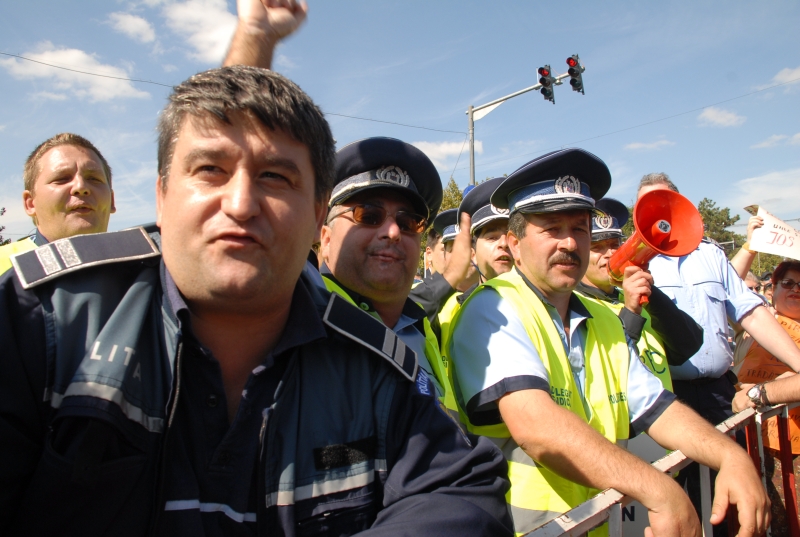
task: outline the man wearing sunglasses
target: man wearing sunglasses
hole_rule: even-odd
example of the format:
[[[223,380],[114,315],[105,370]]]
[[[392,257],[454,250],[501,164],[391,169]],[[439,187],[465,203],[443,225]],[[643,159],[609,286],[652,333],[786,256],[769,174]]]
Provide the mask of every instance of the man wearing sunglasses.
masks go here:
[[[430,159],[416,147],[392,138],[374,137],[351,143],[336,153],[336,181],[329,205],[329,213],[321,234],[321,254],[324,261],[321,272],[329,290],[338,293],[383,322],[399,336],[403,343],[416,352],[422,372],[430,381],[430,389],[421,381],[422,390],[428,389],[452,411],[455,407],[438,347],[438,341],[422,308],[408,297],[418,264],[422,233],[439,210],[443,194],[439,175]]]

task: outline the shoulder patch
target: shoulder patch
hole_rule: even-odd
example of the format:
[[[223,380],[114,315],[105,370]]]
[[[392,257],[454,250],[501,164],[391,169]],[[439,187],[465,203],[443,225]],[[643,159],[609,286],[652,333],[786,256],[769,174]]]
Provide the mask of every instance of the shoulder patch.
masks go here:
[[[378,320],[347,301],[336,293],[332,293],[323,319],[325,324],[346,337],[366,347],[386,360],[405,377],[412,382],[416,379],[418,367],[416,353],[411,349],[390,329]]]
[[[86,267],[161,256],[159,249],[145,230],[140,227],[115,232],[82,235],[61,239],[29,251],[11,256],[10,260],[23,287],[29,289],[45,282]]]

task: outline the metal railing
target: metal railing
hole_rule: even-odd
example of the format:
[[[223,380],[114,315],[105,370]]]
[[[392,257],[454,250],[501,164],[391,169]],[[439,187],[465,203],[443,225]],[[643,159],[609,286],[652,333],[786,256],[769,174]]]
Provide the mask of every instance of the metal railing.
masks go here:
[[[800,406],[800,402],[769,407],[760,413],[748,408],[718,425],[717,429],[732,436],[737,430],[744,429],[747,437],[748,452],[760,474],[763,484],[767,487],[762,429],[764,421],[774,416],[778,418],[781,470],[783,480],[784,500],[790,536],[800,537],[796,490],[788,423],[790,409]],[[622,536],[622,508],[634,500],[614,489],[606,489],[594,497],[528,533],[526,537],[578,536],[608,521],[610,537]],[[712,527],[709,521],[712,503],[710,472],[708,467],[700,465],[702,522],[704,535],[711,536]],[[694,462],[679,451],[675,451],[653,463],[653,467],[663,472],[673,474]],[[736,517],[736,508],[728,509],[728,524],[730,535],[735,535],[738,530],[738,521]],[[771,537],[771,527],[766,536]]]

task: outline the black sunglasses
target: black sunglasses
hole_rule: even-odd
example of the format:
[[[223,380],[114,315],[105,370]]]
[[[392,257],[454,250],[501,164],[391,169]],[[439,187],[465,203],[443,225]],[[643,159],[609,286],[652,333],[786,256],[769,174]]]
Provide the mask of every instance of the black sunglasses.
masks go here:
[[[328,222],[347,213],[353,212],[353,221],[360,225],[372,227],[378,227],[384,223],[389,214],[385,208],[379,206],[367,204],[359,204],[351,207],[331,217]],[[405,211],[398,211],[392,215],[397,225],[401,232],[416,234],[422,233],[427,226],[427,219],[423,216],[413,213]]]
[[[800,292],[800,282],[796,282],[790,279],[784,279],[779,282],[781,287],[784,289],[789,290]]]

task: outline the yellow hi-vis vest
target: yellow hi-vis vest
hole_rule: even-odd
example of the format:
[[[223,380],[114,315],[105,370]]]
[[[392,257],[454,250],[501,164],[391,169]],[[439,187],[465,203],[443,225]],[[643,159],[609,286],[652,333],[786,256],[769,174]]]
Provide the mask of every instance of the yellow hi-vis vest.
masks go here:
[[[452,385],[439,351],[439,342],[431,328],[429,320],[423,317],[425,344],[425,355],[432,368],[433,372],[443,391],[443,395],[439,400],[444,406],[447,413],[457,422],[459,422],[458,409],[455,400]],[[328,291],[338,294],[356,307],[360,307],[349,295],[346,291],[331,279],[323,275],[322,277]],[[368,312],[374,317],[384,323],[379,315],[375,312]]]
[[[630,356],[622,326],[618,318],[608,309],[579,297],[592,317],[587,320],[588,329],[584,352],[586,376],[585,397],[592,416],[587,415],[560,336],[543,303],[515,270],[483,283],[463,304],[454,321],[457,327],[462,312],[477,294],[490,287],[511,303],[548,372],[551,396],[557,404],[573,412],[612,443],[629,438],[629,415],[627,403],[627,381]],[[536,463],[514,442],[505,424],[478,427],[468,423],[469,431],[489,437],[501,448],[508,461],[511,488],[507,495],[517,535],[526,533],[597,494],[598,490],[577,484]],[[591,532],[592,536],[607,534],[607,525]],[[463,356],[452,362],[454,370],[469,356]]]
[[[10,256],[21,253],[35,249],[37,246],[35,242],[29,237],[28,237],[19,241],[0,246],[0,275],[4,274],[9,269],[12,267]]]
[[[664,388],[672,392],[673,388],[668,364],[666,358],[666,352],[661,341],[656,334],[652,331],[651,318],[646,310],[642,309],[641,316],[645,318],[645,325],[638,343],[637,348],[639,355],[641,361],[653,374],[659,378]],[[583,298],[608,308],[618,316],[624,305],[624,296],[620,290],[620,302],[610,302],[599,299],[581,293],[577,293]]]
[[[441,336],[440,335],[441,342],[440,349],[446,369],[449,373],[450,366],[446,351],[448,348],[450,338],[452,334],[453,321],[456,313],[460,307],[458,300],[462,293],[457,291],[447,299],[438,314]]]

